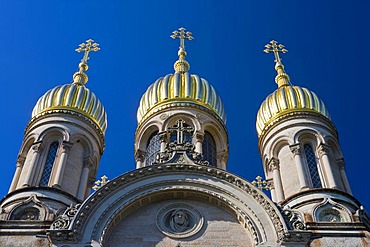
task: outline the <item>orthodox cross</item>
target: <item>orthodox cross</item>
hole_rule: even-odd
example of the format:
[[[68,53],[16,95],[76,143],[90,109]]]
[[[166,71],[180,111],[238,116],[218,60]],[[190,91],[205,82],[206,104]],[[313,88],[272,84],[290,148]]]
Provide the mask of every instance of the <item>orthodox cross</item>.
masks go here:
[[[252,184],[256,186],[258,189],[263,190],[267,190],[270,188],[267,185],[267,183],[264,179],[263,181],[261,176],[257,176],[255,180],[251,182],[253,183]]]
[[[95,183],[95,184],[96,185],[91,188],[95,191],[97,190],[109,182],[111,180],[107,180],[108,177],[104,175],[101,178],[101,180],[97,180]]]
[[[184,132],[192,133],[190,132],[194,131],[194,128],[190,126],[184,126],[185,121],[181,119],[179,119],[174,126],[168,128],[169,131],[172,132],[176,131],[177,133],[177,142],[178,144],[182,144],[183,142],[183,136]]]
[[[262,50],[266,53],[268,53],[273,52],[275,57],[275,62],[277,63],[281,63],[281,59],[282,60],[279,55],[279,52],[283,53],[287,53],[289,51],[285,49],[284,45],[280,44],[278,44],[278,42],[274,40],[273,40],[269,42],[271,43],[265,45],[265,48],[267,49]]]
[[[87,62],[89,58],[88,56],[91,51],[93,51],[95,52],[100,50],[99,45],[99,44],[94,42],[94,40],[90,39],[85,42],[87,43],[81,43],[79,46],[79,48],[75,49],[75,51],[80,52],[84,52],[84,55],[82,60],[80,61],[86,63],[88,63]]]
[[[185,39],[190,40],[194,39],[191,32],[187,31],[186,30],[185,28],[181,27],[182,28],[177,28],[179,29],[172,32],[173,33],[170,37],[174,39],[178,38],[179,40],[180,38],[180,49],[186,50],[185,49],[184,41]]]

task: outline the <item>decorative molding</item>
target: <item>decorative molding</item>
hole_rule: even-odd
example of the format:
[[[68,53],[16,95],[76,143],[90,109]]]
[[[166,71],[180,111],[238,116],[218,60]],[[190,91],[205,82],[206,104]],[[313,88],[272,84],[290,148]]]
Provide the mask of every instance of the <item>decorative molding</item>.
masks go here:
[[[78,204],[74,205],[70,205],[61,215],[57,216],[56,220],[53,222],[50,228],[52,230],[64,230],[68,229],[78,210],[81,204]]]
[[[36,142],[33,144],[32,145],[32,150],[35,152],[33,153],[37,153],[42,152],[42,151],[44,148],[44,146],[42,142],[40,141],[41,142]]]
[[[145,152],[139,149],[137,149],[134,155],[135,157],[135,161],[138,162],[144,162],[145,158]]]
[[[141,168],[122,175],[118,177],[106,184],[105,189],[98,191],[86,200],[83,205],[79,210],[76,216],[76,223],[71,225],[68,231],[50,230],[48,234],[53,240],[60,241],[74,241],[77,239],[81,238],[82,228],[85,224],[88,217],[100,203],[99,202],[105,197],[117,190],[119,190],[126,186],[126,184],[131,184],[135,182],[135,180],[141,180],[147,176],[151,177],[156,174],[177,173],[181,172],[185,174],[189,173],[194,174],[209,176],[234,185],[248,194],[263,208],[270,218],[279,239],[283,239],[285,231],[284,224],[281,220],[281,215],[279,211],[275,209],[275,205],[267,198],[267,196],[252,185],[239,177],[217,168],[196,165],[182,164],[168,164],[166,165],[155,165]],[[218,193],[204,191],[204,193],[209,193],[210,196],[220,198],[220,200],[226,202],[228,206],[243,216],[247,226],[251,227],[253,224],[248,217],[248,214]],[[166,188],[161,188],[160,191],[164,193],[165,189],[171,190],[175,188],[166,186]],[[254,233],[255,241],[258,241],[259,236]],[[131,203],[139,199],[137,198],[132,198]],[[178,186],[178,188],[184,190],[185,186]],[[197,191],[201,192],[204,190],[197,187]],[[223,191],[227,194],[231,192]],[[148,195],[149,191],[144,194]],[[249,208],[248,205],[244,205],[244,206]]]
[[[340,170],[345,170],[345,162],[344,158],[338,158],[336,161],[338,166]]]
[[[72,147],[73,145],[73,143],[65,141],[64,140],[61,144],[61,147],[62,153],[68,153]]]
[[[97,142],[102,144],[101,147],[100,153],[102,154],[104,152],[105,146],[105,140],[104,135],[102,131],[98,125],[92,120],[83,114],[80,113],[72,110],[60,109],[51,109],[46,111],[45,111],[33,117],[28,123],[25,130],[25,134],[40,126],[45,125],[45,123],[67,123],[71,125],[76,126],[90,133]],[[99,139],[96,138],[94,134],[93,134],[87,129],[80,125],[70,121],[56,120],[44,122],[40,124],[37,124],[33,125],[37,120],[41,120],[47,118],[53,114],[66,114],[70,115],[70,116],[78,119],[81,120],[81,119],[88,123],[92,128],[98,134],[99,138]]]
[[[291,230],[297,230],[299,231],[306,230],[306,226],[301,216],[298,212],[292,210],[290,207],[286,206],[282,211],[282,213],[287,223]]]
[[[338,138],[338,134],[335,125],[327,118],[320,113],[310,112],[292,112],[290,113],[286,113],[278,117],[272,122],[268,126],[267,125],[259,136],[258,147],[262,155],[263,151],[266,147],[267,143],[276,135],[280,132],[294,127],[304,127],[306,128],[312,126],[319,126],[324,129],[331,133],[335,138]],[[274,129],[276,123],[279,122],[283,123],[288,121],[298,119],[296,118],[309,119],[307,118],[316,119],[322,121],[327,124],[332,128],[329,128],[323,124],[315,123],[298,123],[290,124],[286,126],[281,128],[277,128],[277,131],[266,139],[268,133]]]
[[[320,158],[324,155],[328,155],[330,151],[330,146],[329,146],[325,144],[321,143],[317,148],[318,153]]]
[[[267,168],[268,166],[268,171],[271,172],[275,170],[279,170],[280,168],[280,163],[279,159],[273,157],[268,161]]]
[[[293,144],[289,146],[291,151],[294,155],[294,156],[299,155],[301,155],[302,150],[301,147],[300,143],[296,143],[294,144]]]
[[[281,242],[284,243],[299,243],[299,246],[308,246],[308,242],[310,241],[312,234],[312,232],[310,231],[296,231],[292,230],[294,231],[289,231],[283,234],[283,235],[280,239]]]

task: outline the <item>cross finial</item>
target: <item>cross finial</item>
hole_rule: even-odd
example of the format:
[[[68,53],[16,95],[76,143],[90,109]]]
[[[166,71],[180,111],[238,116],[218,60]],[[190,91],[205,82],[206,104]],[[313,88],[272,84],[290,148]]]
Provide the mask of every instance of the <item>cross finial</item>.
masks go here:
[[[274,40],[271,40],[268,45],[267,43],[265,46],[266,49],[262,50],[266,53],[268,53],[273,52],[275,57],[275,70],[276,70],[278,74],[275,78],[275,82],[277,83],[279,87],[290,85],[290,80],[289,76],[285,73],[283,63],[282,65],[282,60],[279,55],[279,53],[285,53],[289,52],[286,50],[284,45],[280,44],[278,44],[278,42]]]
[[[91,39],[87,39],[86,43],[81,43],[77,49],[75,49],[75,51],[80,52],[84,52],[84,55],[79,64],[79,71],[74,74],[73,77],[73,83],[79,85],[83,85],[88,81],[88,77],[85,72],[86,70],[87,72],[88,68],[87,62],[89,59],[89,54],[92,50],[93,51],[95,52],[100,50],[99,45],[100,44],[93,42],[95,41]]]
[[[188,71],[190,67],[189,63],[185,60],[186,56],[185,46],[184,41],[185,39],[190,40],[194,39],[191,32],[187,31],[186,30],[186,29],[182,27],[172,32],[173,33],[170,37],[174,39],[180,39],[180,45],[178,53],[179,58],[180,59],[175,62],[174,67],[175,71],[179,73],[184,73]]]
[[[179,40],[180,38],[180,49],[185,50],[185,46],[184,41],[185,39],[190,40],[195,39],[192,37],[192,33],[188,31],[186,31],[186,29],[182,27],[181,27],[174,31],[171,33],[173,33],[170,37],[174,39],[178,38]]]
[[[97,180],[95,183],[95,187],[94,185],[92,188],[95,192],[97,190],[109,182],[111,180],[107,180],[108,177],[105,175],[104,174],[101,178],[101,180]]]
[[[95,52],[100,50],[99,45],[98,43],[94,42],[94,40],[90,39],[89,39],[85,42],[87,43],[81,43],[77,49],[75,49],[75,51],[80,52],[84,52],[84,55],[81,61],[81,62],[86,63],[88,62],[89,56],[88,56],[91,51],[93,51]]]
[[[252,184],[256,186],[258,189],[263,190],[268,190],[269,188],[266,181],[262,179],[262,177],[261,176],[257,176],[255,180],[251,182],[253,183]]]
[[[271,43],[265,45],[265,47],[264,52],[267,53],[273,52],[275,57],[275,62],[277,63],[281,63],[282,60],[279,55],[279,52],[283,53],[287,53],[289,51],[287,50],[286,50],[284,45],[280,44],[278,44],[278,42],[274,40],[273,40],[269,42]]]
[[[184,132],[186,132],[190,133],[194,131],[194,128],[190,126],[184,126],[185,121],[181,119],[179,119],[174,126],[168,128],[168,131],[173,132],[177,131],[177,143],[182,145],[183,141]]]

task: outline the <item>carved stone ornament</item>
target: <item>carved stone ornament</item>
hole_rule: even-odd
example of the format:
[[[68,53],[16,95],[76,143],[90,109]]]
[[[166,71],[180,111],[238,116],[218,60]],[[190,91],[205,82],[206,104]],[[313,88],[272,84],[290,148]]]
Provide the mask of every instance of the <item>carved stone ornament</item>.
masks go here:
[[[80,207],[80,204],[75,204],[77,205],[72,205],[65,210],[62,214],[58,216],[51,226],[50,229],[55,230],[68,229],[70,225],[70,224],[77,212],[79,207]]]
[[[164,234],[170,237],[175,238],[184,238],[192,236],[200,231],[203,225],[204,221],[203,217],[199,211],[194,207],[188,204],[182,203],[174,203],[164,207],[160,209],[157,215],[156,222],[158,229]]]
[[[320,204],[318,204],[314,210],[313,215],[314,213],[314,218],[319,222],[328,222],[332,223],[343,222],[351,222],[350,212],[342,205],[336,202],[329,198],[325,198]]]
[[[306,230],[306,225],[305,225],[303,220],[299,213],[295,212],[288,207],[286,207],[282,212],[283,215],[286,221],[288,226],[293,230]]]
[[[202,154],[195,152],[195,146],[192,144],[187,142],[181,143],[172,142],[172,143],[167,144],[164,152],[158,152],[156,156],[156,160],[153,164],[179,163],[186,164],[191,164],[193,163],[201,165],[209,166],[209,162],[205,160],[203,160]]]

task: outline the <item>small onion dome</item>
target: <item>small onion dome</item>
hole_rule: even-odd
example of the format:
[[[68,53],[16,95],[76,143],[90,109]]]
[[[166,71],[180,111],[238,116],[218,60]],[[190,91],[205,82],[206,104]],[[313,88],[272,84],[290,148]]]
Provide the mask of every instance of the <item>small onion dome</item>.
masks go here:
[[[107,126],[107,118],[106,113],[102,104],[98,98],[87,88],[82,84],[72,83],[67,85],[58,86],[50,90],[40,97],[32,112],[32,117],[35,117],[42,113],[50,110],[59,109],[64,109],[74,111],[81,113],[86,116],[94,122],[99,126],[103,134],[105,133]]]
[[[155,112],[161,106],[167,103],[180,103],[180,105],[186,105],[186,103],[194,103],[202,106],[210,110],[220,118],[225,125],[226,121],[226,116],[223,103],[220,97],[212,86],[204,79],[196,75],[188,73],[188,71],[177,71],[173,74],[169,74],[164,77],[158,79],[151,85],[148,88],[140,100],[140,104],[137,113],[137,120],[139,124]],[[177,108],[178,104],[175,104],[173,106]]]
[[[329,113],[322,100],[318,98],[316,94],[303,87],[296,86],[290,85],[284,85],[280,87],[268,96],[261,105],[257,115],[256,127],[259,137],[267,127],[273,124],[273,123],[276,118],[288,113],[295,112],[300,112],[304,111],[315,112],[321,114],[327,118],[330,119]]]

